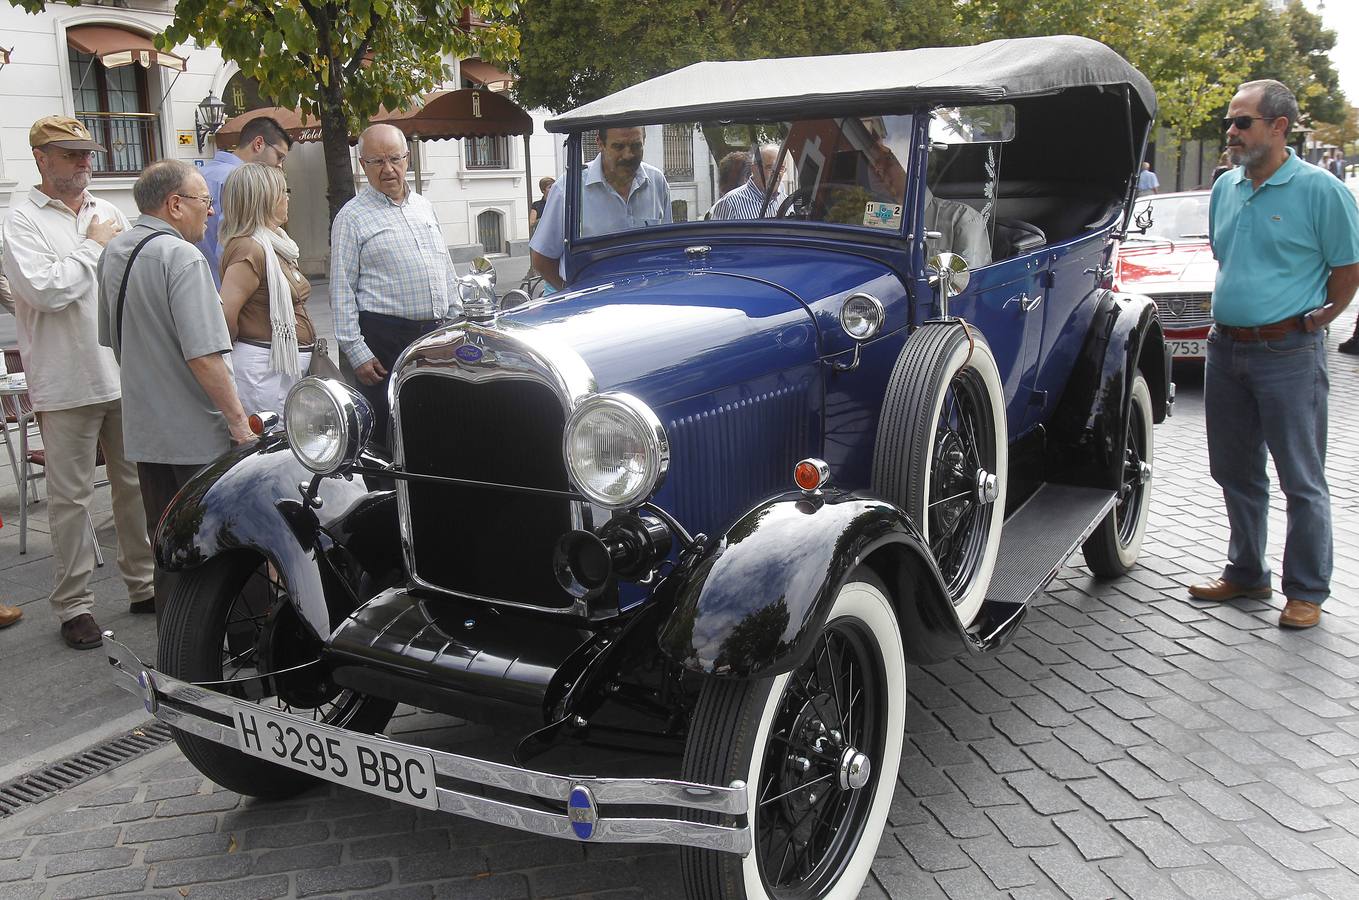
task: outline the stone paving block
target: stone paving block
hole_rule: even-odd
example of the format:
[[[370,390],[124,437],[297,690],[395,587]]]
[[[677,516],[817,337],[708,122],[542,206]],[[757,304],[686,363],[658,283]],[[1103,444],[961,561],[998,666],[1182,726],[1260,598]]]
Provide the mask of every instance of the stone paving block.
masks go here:
[[[615,861],[588,867],[574,865],[538,868],[529,872],[533,898],[575,897],[616,888],[626,888],[634,877],[632,861]]]
[[[111,789],[100,793],[81,804],[82,807],[92,807],[129,804],[134,800],[139,790],[138,786],[125,786]]]
[[[82,900],[141,891],[145,886],[149,872],[133,868],[89,874],[62,883],[56,887],[52,894],[53,900]]]
[[[0,900],[39,900],[47,890],[47,885],[40,883],[27,883],[12,882],[8,883],[0,883]]]
[[[995,807],[987,810],[986,814],[1010,843],[1016,847],[1042,847],[1053,846],[1061,842],[1060,836],[1051,823],[1044,817],[1036,814],[1024,806]]]
[[[221,819],[223,830],[245,830],[258,827],[274,826],[305,821],[310,813],[306,806],[275,806],[264,801],[249,799],[239,807],[222,814]]]
[[[1054,729],[1053,734],[1065,745],[1080,755],[1083,760],[1091,764],[1095,764],[1124,757],[1125,751],[1083,722],[1076,722],[1071,725]]]
[[[289,877],[285,874],[258,878],[249,878],[227,883],[197,884],[183,890],[188,892],[184,895],[194,900],[269,900],[288,896],[291,890]]]
[[[957,790],[941,769],[935,769],[922,759],[918,758],[909,764],[903,764],[899,772],[899,780],[915,797],[928,797],[951,793]]]
[[[1048,677],[1034,682],[1033,686],[1069,712],[1090,708],[1093,704],[1085,692],[1079,690],[1066,681],[1056,677]]]
[[[264,852],[256,855],[252,874],[261,875],[290,872],[300,869],[317,869],[340,864],[343,846],[335,843],[292,847]]]
[[[130,864],[135,856],[135,849],[124,847],[114,847],[104,849],[80,851],[49,857],[43,870],[47,878],[80,873],[121,868]]]
[[[1004,697],[1012,699],[1034,695],[1035,691],[1030,682],[1007,669],[994,669],[980,673],[981,680],[994,691]]]
[[[1003,779],[981,763],[975,763],[963,766],[951,766],[946,771],[949,778],[957,785],[969,802],[978,807],[987,807],[1017,803],[1019,798]]]
[[[52,835],[34,841],[30,853],[35,857],[111,847],[117,843],[121,830],[118,826],[110,826],[100,829]],[[5,858],[4,845],[0,845],[0,858]],[[13,842],[22,845],[29,842]],[[15,858],[20,854],[14,853]]]
[[[1208,862],[1202,851],[1192,846],[1172,829],[1163,823],[1152,819],[1135,820],[1116,822],[1114,827],[1139,849],[1155,867],[1164,868],[1199,865]]]
[[[229,834],[212,833],[149,843],[143,853],[143,861],[147,863],[155,863],[167,860],[224,854],[233,851],[235,838]]]
[[[972,711],[963,705],[933,711],[934,716],[942,723],[947,731],[938,733],[943,740],[951,735],[955,742],[964,742],[993,737],[996,733],[988,718]]]
[[[954,685],[953,690],[968,706],[978,713],[985,714],[1004,712],[1010,709],[1012,704],[1010,700],[980,682],[974,682],[969,684]]]
[[[930,814],[923,806],[918,799],[899,787],[895,793],[888,814],[888,822],[891,827],[896,828],[933,820]]]
[[[1034,765],[1021,751],[1003,738],[993,738],[993,739],[974,741],[970,746],[986,763],[993,773],[1004,774],[1032,769]]]
[[[1013,848],[1008,841],[997,834],[963,842],[963,848],[997,889],[1006,890],[1033,884],[1039,880],[1037,869],[1026,854]]]
[[[1159,778],[1167,782],[1198,777],[1200,770],[1185,761],[1182,755],[1170,752],[1161,746],[1151,745],[1129,748],[1128,754],[1150,770]]]
[[[1251,818],[1256,814],[1253,808],[1241,800],[1237,794],[1222,787],[1216,783],[1205,780],[1181,783],[1177,787],[1212,815],[1220,819],[1236,822],[1244,821]]]
[[[1136,798],[1142,800],[1146,800],[1169,796],[1174,792],[1167,784],[1145,767],[1134,761],[1123,759],[1101,763],[1098,768]]]
[[[1325,719],[1334,719],[1348,716],[1353,714],[1349,709],[1318,691],[1308,687],[1300,687],[1281,692],[1281,696],[1289,701],[1299,708]]]
[[[295,875],[296,891],[299,898],[334,891],[351,891],[380,886],[390,881],[392,877],[391,865],[384,861],[370,861],[359,863],[300,871]]]
[[[217,829],[217,819],[213,816],[195,816],[130,824],[124,828],[124,843],[136,843],[165,840],[212,832]]]
[[[925,798],[922,803],[936,818],[945,829],[955,838],[968,838],[977,837],[993,833],[993,827],[985,815],[959,795]]]
[[[985,900],[985,898],[1002,898],[1008,895],[997,890],[983,873],[975,868],[945,872],[936,876],[935,880],[950,900]],[[914,900],[915,894],[903,894],[899,895]]]
[[[344,895],[351,900],[430,900],[434,895],[434,887],[430,885],[414,885],[403,887],[382,889],[357,893],[348,893]]]
[[[202,778],[190,778],[186,779],[149,784],[146,789],[145,800],[154,801],[196,794]]]
[[[1318,768],[1331,765],[1335,759],[1310,742],[1296,735],[1281,731],[1274,731],[1253,736],[1257,742],[1267,747],[1278,756],[1304,769]]]
[[[1038,726],[1026,715],[1016,710],[1009,711],[992,716],[992,722],[997,729],[1014,744],[1021,745],[1040,743],[1050,739],[1050,732]]]
[[[955,839],[946,833],[938,823],[932,821],[919,825],[909,826],[896,832],[894,843],[903,848],[920,868],[928,872],[937,872],[967,867],[972,864]]]
[[[1230,837],[1229,833],[1222,827],[1197,804],[1186,799],[1175,797],[1150,802],[1147,807],[1159,815],[1162,819],[1186,840],[1196,845],[1226,840]]]
[[[143,803],[127,804],[120,806],[114,818],[114,823],[123,823],[148,819],[156,813],[158,805],[156,802],[141,802]]]
[[[1047,728],[1053,728],[1068,725],[1075,721],[1073,716],[1058,703],[1042,694],[1033,694],[1016,700],[1014,705],[1038,725]]]
[[[1272,709],[1266,710],[1266,714],[1282,727],[1297,735],[1310,736],[1334,733],[1332,724],[1306,711],[1290,706],[1283,706]]]
[[[1167,719],[1158,718],[1139,720],[1133,725],[1159,747],[1183,757],[1193,752],[1208,748],[1205,742],[1195,733]]]
[[[1101,862],[1099,867],[1122,891],[1125,895],[1133,900],[1183,900],[1183,896],[1171,883],[1168,879],[1158,873],[1147,864],[1130,856]]]
[[[1087,778],[1096,774],[1097,770],[1083,759],[1074,751],[1058,740],[1050,739],[1042,743],[1026,746],[1022,750],[1043,771],[1061,780]]]
[[[397,867],[400,883],[427,881],[462,876],[482,874],[488,872],[483,851],[479,848],[462,848],[454,848],[451,852],[439,852],[406,857],[398,860]]]
[[[1091,778],[1072,782],[1068,785],[1087,805],[1104,818],[1111,821],[1141,818],[1146,816],[1145,808],[1114,783],[1096,778]]]
[[[340,840],[363,836],[409,832],[414,828],[416,820],[415,812],[411,810],[393,809],[380,814],[341,818],[333,820],[331,826],[333,837]]]
[[[1253,848],[1236,845],[1221,845],[1207,848],[1208,852],[1234,875],[1246,883],[1257,896],[1268,898],[1282,897],[1300,889],[1300,884],[1284,870]]]
[[[1263,771],[1264,779],[1277,787],[1287,795],[1302,804],[1314,809],[1335,805],[1346,801],[1343,795],[1300,772],[1293,769],[1271,767]]]
[[[1097,672],[1072,662],[1068,662],[1061,665],[1054,665],[1051,670],[1053,674],[1066,681],[1084,694],[1088,695],[1108,689],[1109,685]]]
[[[232,854],[167,861],[156,866],[155,887],[173,887],[201,882],[222,881],[233,881],[251,874],[253,860],[249,855]]]
[[[0,860],[18,859],[33,842],[28,839],[21,838],[4,841],[0,841]],[[112,828],[112,838],[108,844],[97,844],[97,846],[111,846],[117,837],[118,829]],[[65,839],[72,836],[61,835],[53,838],[47,840],[58,840]],[[77,833],[81,834],[97,834],[98,832]],[[58,852],[68,852],[66,851],[54,851]]]
[[[1238,732],[1264,732],[1274,727],[1272,720],[1263,714],[1249,709],[1236,701],[1228,698],[1203,703],[1204,710],[1217,717]]]
[[[254,828],[243,832],[240,841],[242,848],[248,850],[289,847],[315,843],[326,840],[329,836],[329,826],[321,821]]]
[[[1300,840],[1274,823],[1265,821],[1250,821],[1237,825],[1240,831],[1277,862],[1295,871],[1325,869],[1333,866],[1332,861],[1313,846]]]
[[[220,791],[210,794],[200,794],[168,799],[161,802],[155,814],[161,817],[188,815],[231,810],[239,806],[242,799],[240,795],[229,791]]]
[[[1359,839],[1352,835],[1316,841],[1316,847],[1355,873],[1359,873]]]
[[[1038,814],[1045,815],[1074,811],[1081,808],[1081,803],[1063,783],[1040,771],[1032,771],[1006,775],[1005,779]]]
[[[1104,900],[1115,896],[1113,886],[1102,877],[1097,868],[1089,865],[1078,855],[1066,847],[1050,847],[1033,851],[1030,855],[1032,859],[1066,896],[1078,900]]]
[[[1202,733],[1203,738],[1232,760],[1244,766],[1257,766],[1278,763],[1279,759],[1275,754],[1262,747],[1251,737],[1227,730],[1216,730]]]
[[[1220,870],[1200,869],[1178,869],[1170,872],[1170,877],[1177,887],[1194,900],[1236,900],[1251,895],[1250,888]]]
[[[117,807],[98,807],[94,808],[69,810],[52,815],[27,827],[24,834],[31,835],[53,834],[96,829],[111,824],[117,812]]]
[[[941,731],[936,733],[912,736],[911,740],[920,750],[932,766],[941,768],[945,766],[968,764],[974,762],[974,758],[968,746],[948,733]]]
[[[529,885],[526,876],[522,874],[480,876],[442,881],[436,884],[432,895],[435,900],[518,900],[529,897]]]
[[[1053,822],[1072,842],[1084,858],[1089,861],[1119,857],[1125,853],[1125,847],[1115,837],[1111,829],[1104,823],[1098,823],[1088,815],[1082,812],[1075,812],[1054,816]]]
[[[1258,806],[1282,825],[1294,831],[1303,832],[1324,830],[1328,826],[1324,819],[1286,795],[1272,785],[1257,783],[1243,786],[1239,792],[1241,796]]]
[[[1254,782],[1259,780],[1252,772],[1229,759],[1222,753],[1216,750],[1206,750],[1189,754],[1187,758],[1225,786],[1232,787]]]
[[[25,880],[32,878],[36,870],[37,864],[35,860],[17,860],[0,862],[0,882],[9,882]]]

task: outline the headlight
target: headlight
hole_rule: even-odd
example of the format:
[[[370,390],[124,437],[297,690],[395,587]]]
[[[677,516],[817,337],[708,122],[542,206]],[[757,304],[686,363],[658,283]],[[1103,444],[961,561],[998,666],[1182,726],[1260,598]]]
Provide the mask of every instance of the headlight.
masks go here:
[[[353,389],[337,381],[315,377],[302,378],[290,391],[285,402],[285,425],[292,451],[306,468],[319,474],[331,474],[356,460],[371,433],[373,420],[371,409],[365,399]]]
[[[607,393],[589,397],[577,407],[567,422],[564,439],[564,455],[569,474],[576,488],[595,504],[612,509],[628,508],[649,497],[659,485],[668,467],[669,456],[668,441],[661,423],[646,405],[634,397],[620,393]]]
[[[846,299],[840,310],[840,321],[847,334],[855,340],[862,341],[873,337],[880,331],[885,317],[884,308],[878,299],[867,293],[856,293]]]

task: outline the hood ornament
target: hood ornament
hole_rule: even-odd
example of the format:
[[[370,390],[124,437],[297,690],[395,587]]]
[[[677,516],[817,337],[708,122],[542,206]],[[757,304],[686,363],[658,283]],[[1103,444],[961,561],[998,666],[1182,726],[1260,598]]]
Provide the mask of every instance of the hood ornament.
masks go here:
[[[495,291],[496,273],[490,261],[484,257],[478,257],[472,261],[470,274],[458,277],[458,290],[464,316],[470,321],[481,323],[493,322],[499,313],[499,302]]]

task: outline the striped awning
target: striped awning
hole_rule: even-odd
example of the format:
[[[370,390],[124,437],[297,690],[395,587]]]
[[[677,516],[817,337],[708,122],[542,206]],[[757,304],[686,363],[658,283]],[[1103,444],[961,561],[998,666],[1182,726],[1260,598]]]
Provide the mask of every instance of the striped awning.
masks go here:
[[[68,28],[66,33],[68,44],[79,51],[94,56],[107,68],[115,68],[136,63],[146,68],[156,65],[182,73],[186,67],[186,59],[177,55],[156,48],[150,37],[112,25],[79,25]]]

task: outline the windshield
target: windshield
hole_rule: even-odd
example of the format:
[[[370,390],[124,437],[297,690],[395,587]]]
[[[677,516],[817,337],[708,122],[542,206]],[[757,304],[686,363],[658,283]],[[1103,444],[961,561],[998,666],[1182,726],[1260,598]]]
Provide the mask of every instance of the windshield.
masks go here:
[[[912,116],[855,116],[842,118],[768,122],[701,122],[606,129],[581,135],[581,201],[576,212],[581,237],[586,238],[683,222],[732,222],[760,218],[847,225],[879,231],[901,232],[909,156]]]
[[[1148,211],[1151,219],[1145,230],[1145,238],[1171,240],[1208,239],[1209,192],[1197,194],[1140,199],[1136,205],[1136,225],[1140,228]]]

